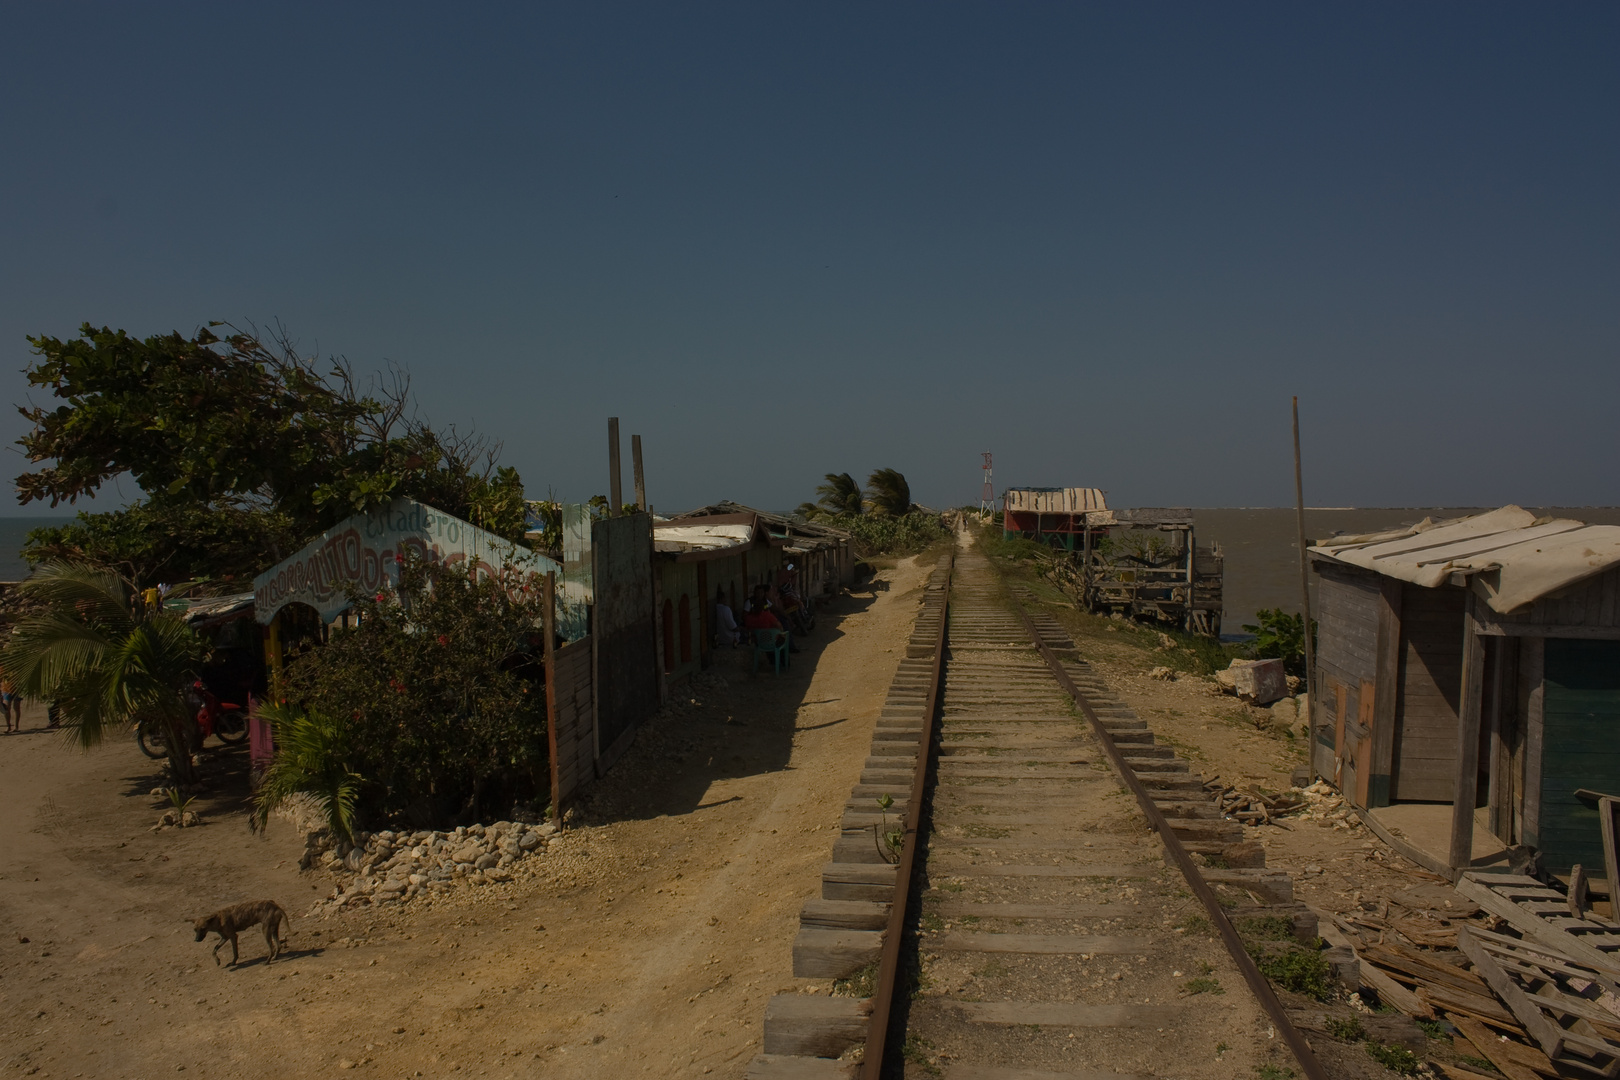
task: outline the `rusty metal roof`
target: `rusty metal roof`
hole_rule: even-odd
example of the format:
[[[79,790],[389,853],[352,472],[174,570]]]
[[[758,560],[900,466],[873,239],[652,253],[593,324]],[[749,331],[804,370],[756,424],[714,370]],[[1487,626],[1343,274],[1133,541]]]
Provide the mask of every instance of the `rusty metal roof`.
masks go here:
[[[1503,614],[1620,564],[1620,526],[1591,525],[1572,519],[1539,518],[1518,506],[1511,505],[1483,514],[1441,521],[1427,519],[1410,528],[1369,535],[1331,537],[1310,548],[1311,553],[1426,587],[1439,587],[1457,574],[1471,579],[1476,591],[1493,610]]]
[[[1086,488],[1010,488],[1004,494],[1004,510],[1014,512],[1072,514],[1106,510],[1105,492],[1100,489]]]

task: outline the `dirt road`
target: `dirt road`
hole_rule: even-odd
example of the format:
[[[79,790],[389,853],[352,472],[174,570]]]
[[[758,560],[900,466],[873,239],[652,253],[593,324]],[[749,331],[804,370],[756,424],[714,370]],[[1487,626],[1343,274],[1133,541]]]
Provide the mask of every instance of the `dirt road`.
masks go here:
[[[566,836],[514,883],[459,889],[447,899],[318,919],[303,916],[332,880],[296,870],[301,840],[285,825],[258,839],[246,827],[242,762],[229,753],[212,765],[218,795],[200,802],[206,826],[155,833],[157,771],[126,739],[87,755],[69,752],[32,716],[26,734],[0,739],[0,818],[8,843],[0,883],[0,1064],[22,1076],[144,1077],[178,1072],[209,1077],[288,1077],[354,1069],[386,1076],[739,1076],[759,1046],[764,1003],[772,993],[792,989],[790,949],[802,900],[816,894],[843,801],[859,772],[874,722],[916,613],[925,574],[910,560],[883,574],[879,589],[836,602],[787,674],[751,676],[746,652],[723,652],[712,682],[650,724],[596,792]],[[232,901],[277,898],[293,917],[292,947],[281,963],[264,964],[262,940],[245,935],[240,969],[216,968],[188,921]]]

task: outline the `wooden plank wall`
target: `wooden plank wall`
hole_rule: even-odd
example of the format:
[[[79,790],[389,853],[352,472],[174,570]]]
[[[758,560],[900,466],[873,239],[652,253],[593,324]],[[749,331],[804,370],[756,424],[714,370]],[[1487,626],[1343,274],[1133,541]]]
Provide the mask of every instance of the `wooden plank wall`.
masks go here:
[[[595,777],[595,739],[592,704],[591,639],[587,637],[561,647],[555,651],[557,736],[559,807]]]
[[[1402,638],[1397,705],[1398,724],[1391,787],[1394,800],[1451,802],[1454,792],[1464,629],[1465,595],[1461,588],[1447,585],[1432,589],[1405,583],[1402,595]]]
[[[1367,778],[1357,774],[1367,756],[1361,752],[1363,742],[1372,734],[1365,721],[1370,714],[1371,701],[1362,702],[1363,685],[1371,687],[1376,674],[1376,645],[1379,609],[1379,575],[1354,567],[1316,561],[1314,567],[1318,576],[1318,600],[1316,652],[1317,700],[1311,703],[1313,718],[1312,750],[1321,774],[1341,786],[1341,790],[1366,798]],[[1341,730],[1344,745],[1338,745]]]

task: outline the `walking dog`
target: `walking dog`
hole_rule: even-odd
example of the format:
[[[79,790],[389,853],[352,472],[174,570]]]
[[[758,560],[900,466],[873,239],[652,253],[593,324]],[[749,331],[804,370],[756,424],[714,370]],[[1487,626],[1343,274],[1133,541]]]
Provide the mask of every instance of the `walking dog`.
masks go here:
[[[238,963],[238,934],[261,923],[268,950],[268,963],[276,959],[282,947],[280,932],[282,924],[286,921],[290,931],[290,923],[283,909],[272,899],[239,903],[194,921],[195,941],[202,942],[210,932],[219,933],[220,939],[213,951],[216,966],[220,964],[219,951],[228,941],[232,948],[232,967]]]

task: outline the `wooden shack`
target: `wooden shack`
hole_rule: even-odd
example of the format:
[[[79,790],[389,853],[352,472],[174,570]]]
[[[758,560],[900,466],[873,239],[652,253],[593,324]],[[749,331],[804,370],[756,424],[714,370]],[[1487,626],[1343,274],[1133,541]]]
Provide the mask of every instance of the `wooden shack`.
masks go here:
[[[1574,795],[1578,789],[1620,793],[1620,527],[1538,517],[1514,505],[1487,513],[1380,534],[1324,540],[1309,550],[1318,588],[1312,739],[1313,767],[1377,822],[1378,808],[1408,803],[1449,804],[1449,844],[1436,854],[1442,867],[1457,871],[1471,863],[1477,808],[1500,845],[1525,845],[1542,851],[1545,868],[1560,874],[1575,864],[1603,866],[1597,811]]]
[[[1071,551],[1087,550],[1086,535],[1089,527],[1093,540],[1101,528],[1113,523],[1114,519],[1108,512],[1104,493],[1101,489],[1079,488],[1029,488],[1009,488],[1003,495],[1003,538],[1022,537],[1049,546]]]

